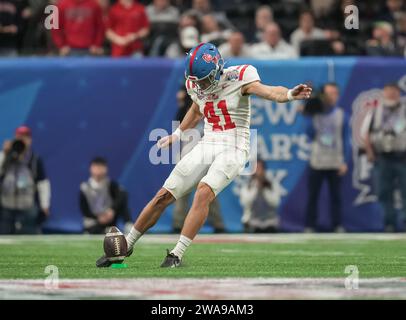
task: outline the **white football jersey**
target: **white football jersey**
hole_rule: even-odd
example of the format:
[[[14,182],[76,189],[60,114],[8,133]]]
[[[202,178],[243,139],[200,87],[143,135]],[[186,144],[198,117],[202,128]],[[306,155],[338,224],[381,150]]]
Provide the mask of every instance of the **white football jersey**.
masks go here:
[[[208,143],[232,145],[244,150],[249,150],[250,128],[250,109],[251,105],[249,95],[243,96],[241,92],[242,86],[260,79],[256,68],[250,65],[240,65],[226,68],[221,76],[217,87],[211,93],[203,93],[190,81],[186,79],[186,85],[187,91],[191,98],[199,107],[200,112],[204,115],[204,122],[205,120],[203,143]]]

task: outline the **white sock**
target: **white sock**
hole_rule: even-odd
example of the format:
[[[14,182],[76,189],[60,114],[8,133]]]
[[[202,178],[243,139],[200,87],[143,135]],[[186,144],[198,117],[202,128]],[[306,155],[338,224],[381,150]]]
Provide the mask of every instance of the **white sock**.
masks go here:
[[[185,236],[181,235],[175,247],[171,252],[172,253],[180,259],[182,259],[183,255],[185,252],[187,248],[192,242],[193,241]]]
[[[133,226],[130,231],[127,235],[126,238],[128,249],[128,250],[132,249],[135,243],[142,235],[142,233],[135,229],[134,226]]]

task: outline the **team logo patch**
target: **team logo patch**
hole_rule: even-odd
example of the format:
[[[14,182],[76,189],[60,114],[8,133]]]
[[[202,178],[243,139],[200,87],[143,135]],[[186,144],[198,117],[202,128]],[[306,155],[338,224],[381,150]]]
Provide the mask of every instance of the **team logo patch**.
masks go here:
[[[239,76],[239,70],[233,70],[229,72],[226,75],[226,80],[229,81],[234,81],[238,80]]]
[[[205,94],[199,90],[196,92],[196,93],[199,100],[203,100],[205,98]]]
[[[217,55],[215,56],[213,56],[207,53],[204,53],[202,57],[205,62],[208,63],[212,63],[210,62],[217,63],[219,59]]]

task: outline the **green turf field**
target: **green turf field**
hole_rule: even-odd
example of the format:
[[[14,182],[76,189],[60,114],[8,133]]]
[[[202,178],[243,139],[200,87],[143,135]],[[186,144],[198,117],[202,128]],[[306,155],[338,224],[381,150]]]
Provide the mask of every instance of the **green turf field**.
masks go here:
[[[199,236],[186,253],[183,267],[175,269],[163,269],[158,268],[164,257],[166,248],[172,248],[177,237],[147,236],[137,244],[133,256],[126,260],[128,269],[97,269],[94,262],[102,253],[102,237],[78,236],[42,236],[0,237],[0,279],[44,279],[44,268],[48,265],[58,266],[60,277],[68,279],[162,277],[170,278],[231,277],[318,277],[344,277],[344,270],[347,265],[357,265],[361,277],[371,278],[390,277],[406,277],[406,237],[402,235],[287,235],[268,235],[250,239],[245,236],[233,235],[214,238],[209,235]]]
[[[0,299],[286,299],[406,299],[406,236],[402,234],[305,234],[249,235],[231,234],[227,235],[199,235],[185,254],[183,267],[172,269],[163,269],[159,267],[165,255],[165,249],[173,247],[178,237],[174,235],[145,235],[136,246],[133,256],[126,260],[127,269],[95,268],[95,261],[102,253],[103,236],[0,236]],[[349,289],[347,281],[350,275],[344,271],[350,264],[358,269],[356,288],[352,277]],[[50,265],[57,268],[57,277],[44,271]]]

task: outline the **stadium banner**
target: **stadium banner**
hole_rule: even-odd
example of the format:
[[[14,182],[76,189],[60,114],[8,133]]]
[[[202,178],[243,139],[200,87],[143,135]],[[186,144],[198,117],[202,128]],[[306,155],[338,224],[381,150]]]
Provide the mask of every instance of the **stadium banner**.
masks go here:
[[[88,178],[89,161],[95,156],[103,156],[108,159],[111,177],[120,181],[129,192],[133,219],[160,187],[173,168],[172,164],[151,163],[149,155],[156,142],[156,137],[172,131],[172,122],[177,111],[176,91],[184,84],[183,62],[163,59],[120,59],[70,58],[62,59],[20,58],[22,59],[0,59],[0,142],[13,137],[14,128],[25,123],[33,129],[34,149],[44,160],[47,173],[51,181],[52,191],[51,216],[44,226],[49,230],[68,232],[82,232],[82,222],[79,206],[79,184]],[[382,210],[377,203],[372,182],[372,167],[366,159],[363,149],[362,131],[364,119],[381,101],[381,89],[385,83],[397,81],[406,92],[406,60],[385,58],[305,58],[300,60],[280,61],[265,61],[243,60],[227,61],[227,65],[252,64],[257,68],[263,83],[291,87],[299,83],[311,83],[316,89],[329,80],[337,82],[341,90],[339,105],[345,109],[353,126],[348,163],[350,170],[343,180],[343,226],[349,231],[380,231],[383,227]],[[311,121],[298,112],[299,102],[279,104],[252,97],[252,128],[257,130],[257,149],[260,157],[267,161],[267,173],[283,197],[279,211],[281,226],[284,231],[302,231],[304,227],[310,142],[305,132]],[[241,185],[247,177],[239,177],[219,195],[221,209],[228,231],[237,232],[242,231],[241,219],[242,213],[238,195]],[[326,228],[330,225],[328,202],[328,194],[324,187],[320,201],[319,225]],[[172,206],[165,212],[153,231],[166,232],[171,230]],[[206,225],[202,231],[211,231]]]

